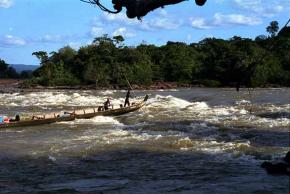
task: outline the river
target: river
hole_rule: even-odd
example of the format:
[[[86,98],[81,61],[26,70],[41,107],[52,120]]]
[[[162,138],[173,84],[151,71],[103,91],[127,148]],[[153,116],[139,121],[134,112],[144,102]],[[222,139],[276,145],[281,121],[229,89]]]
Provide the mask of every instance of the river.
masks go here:
[[[187,89],[144,91],[135,91],[135,97],[130,102],[141,100],[145,94],[151,95],[146,106],[135,112],[116,117],[97,117],[86,120],[81,119],[73,121],[30,127],[10,129],[4,129],[0,131],[0,193],[184,193],[262,193],[289,193],[289,177],[268,175],[260,166],[263,161],[278,162],[289,150],[290,102],[290,88],[268,89],[242,90],[238,93],[233,89],[229,88],[225,89],[195,88]],[[117,106],[124,101],[125,91],[44,91],[35,93],[29,92],[0,94],[0,113],[12,116],[18,113],[28,116],[33,114],[77,109],[99,105],[108,97],[113,97],[112,102]]]

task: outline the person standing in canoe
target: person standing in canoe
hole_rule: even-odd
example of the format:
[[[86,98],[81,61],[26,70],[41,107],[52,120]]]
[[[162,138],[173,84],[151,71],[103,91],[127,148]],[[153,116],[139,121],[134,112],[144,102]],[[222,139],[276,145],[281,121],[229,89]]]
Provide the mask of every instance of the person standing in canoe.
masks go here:
[[[131,97],[130,93],[131,89],[129,88],[127,92],[125,100],[124,107],[126,107],[126,105],[130,106],[129,98]]]

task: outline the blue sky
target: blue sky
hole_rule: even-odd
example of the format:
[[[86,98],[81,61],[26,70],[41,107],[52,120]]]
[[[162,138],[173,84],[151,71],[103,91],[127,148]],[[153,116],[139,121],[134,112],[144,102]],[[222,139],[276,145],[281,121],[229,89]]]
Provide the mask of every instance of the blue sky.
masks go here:
[[[111,36],[118,35],[124,35],[127,45],[137,45],[142,42],[159,45],[166,44],[167,41],[180,41],[188,43],[197,42],[207,37],[213,37],[227,39],[235,35],[247,38],[254,38],[261,34],[266,34],[265,29],[269,22],[274,20],[278,21],[281,27],[286,23],[290,16],[290,0],[208,0],[205,6],[201,7],[196,6],[193,0],[186,1],[177,5],[167,7],[151,12],[140,21],[136,19],[127,19],[124,12],[117,15],[108,14],[101,11],[98,8],[82,2],[79,0],[0,0],[0,58],[11,64],[24,64],[35,65],[39,63],[35,57],[31,55],[32,52],[41,50],[49,52],[56,51],[64,46],[69,45],[75,49],[88,44],[96,37],[106,33]],[[110,8],[110,1],[106,0],[101,0]]]

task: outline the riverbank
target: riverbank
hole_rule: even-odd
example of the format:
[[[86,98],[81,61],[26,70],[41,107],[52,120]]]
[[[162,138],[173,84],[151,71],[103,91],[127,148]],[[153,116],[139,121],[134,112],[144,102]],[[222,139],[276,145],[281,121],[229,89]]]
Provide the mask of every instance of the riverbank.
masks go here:
[[[23,81],[24,80],[14,79],[0,79],[0,93],[6,93],[13,92],[21,89],[20,88],[20,87]]]
[[[173,82],[165,82],[157,81],[159,82],[155,82],[150,85],[139,85],[133,84],[131,85],[134,90],[150,90],[169,89],[183,88],[200,87],[205,87],[202,85],[182,84],[181,83]],[[124,90],[128,89],[129,86],[125,86],[113,85],[106,86],[86,85],[80,85],[78,86],[38,86],[33,88],[36,89],[58,89],[85,90]]]
[[[111,85],[107,86],[96,86],[95,84],[91,85],[87,85],[65,86],[32,86],[28,87],[23,84],[24,80],[14,79],[0,79],[0,93],[22,92],[23,91],[32,91],[55,90],[124,90],[128,89],[128,86]],[[200,83],[191,84],[187,84],[175,82],[169,82],[157,81],[149,85],[139,85],[133,84],[132,87],[135,90],[165,90],[181,88],[206,88],[208,87]],[[284,86],[276,85],[269,84],[258,88],[280,88]],[[221,86],[219,87],[209,87],[212,88],[233,88],[233,86]]]
[[[12,92],[16,90],[25,91],[36,90],[125,90],[129,87],[127,86],[123,86],[115,85],[105,86],[87,85],[65,86],[43,86],[37,85],[39,86],[28,87],[23,84],[23,80],[9,79],[0,79],[0,93],[7,93]],[[204,87],[203,85],[183,84],[175,82],[167,82],[157,81],[149,85],[137,85],[133,84],[132,87],[135,90],[150,90],[169,89],[183,88],[200,87]]]

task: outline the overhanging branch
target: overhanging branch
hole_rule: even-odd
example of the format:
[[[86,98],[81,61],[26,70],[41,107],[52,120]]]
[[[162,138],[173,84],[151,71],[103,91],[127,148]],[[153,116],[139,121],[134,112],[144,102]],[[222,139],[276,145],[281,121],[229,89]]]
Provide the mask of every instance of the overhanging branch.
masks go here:
[[[113,13],[115,14],[119,13],[122,9],[123,8],[118,9],[117,10],[115,6],[114,5],[115,11],[113,11],[107,8],[100,3],[99,0],[80,0],[80,1],[91,4],[97,5],[100,9],[109,13]]]
[[[90,4],[97,5],[100,9],[109,13],[114,13],[114,14],[118,13],[122,11],[122,7],[126,7],[127,11],[126,13],[129,18],[133,18],[137,17],[139,19],[148,14],[148,12],[152,11],[158,8],[163,7],[167,5],[177,4],[188,0],[112,0],[113,8],[114,6],[115,11],[113,11],[107,8],[100,3],[100,0],[82,0],[80,1],[88,3]],[[195,0],[195,3],[200,6],[204,5],[206,1],[207,0]]]

